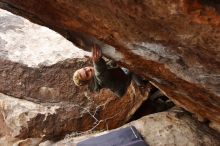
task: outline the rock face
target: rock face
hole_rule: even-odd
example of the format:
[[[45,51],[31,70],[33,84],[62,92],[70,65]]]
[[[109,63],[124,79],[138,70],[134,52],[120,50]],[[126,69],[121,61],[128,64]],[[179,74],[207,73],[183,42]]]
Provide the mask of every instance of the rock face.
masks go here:
[[[60,61],[70,58],[81,58],[85,55],[89,56],[90,52],[83,51],[76,47],[70,42],[65,39],[60,35],[53,31],[45,27],[38,25],[32,23],[26,19],[12,14],[4,10],[0,9],[0,43],[1,47],[0,52],[0,58],[3,59],[24,64],[29,67],[33,67],[37,68],[41,66],[49,66],[55,64]]]
[[[102,89],[100,93],[90,93],[86,87],[76,87],[72,80],[73,71],[85,66],[91,65],[90,60],[82,57],[90,53],[82,51],[74,51],[75,47],[61,36],[46,28],[42,28],[38,25],[33,24],[24,19],[0,10],[0,36],[1,40],[0,55],[0,139],[0,145],[13,145],[9,143],[15,142],[19,145],[37,145],[41,140],[50,139],[54,140],[59,139],[72,132],[78,133],[82,133],[86,131],[111,129],[122,125],[129,120],[133,114],[148,96],[148,91],[143,96],[136,85],[132,83],[124,97],[120,98],[116,97],[112,92],[106,89]],[[153,86],[149,84],[145,90],[149,89]]]
[[[122,65],[150,80],[163,91],[177,104],[192,112],[209,119],[220,124],[220,88],[219,90],[220,82],[220,52],[220,14],[219,1],[215,0],[205,1],[207,0],[169,0],[165,2],[162,0],[131,0],[113,1],[109,0],[103,1],[99,0],[91,1],[72,0],[58,1],[43,0],[39,2],[38,0],[0,0],[0,7],[28,18],[37,23],[50,27],[63,35],[77,45],[87,50],[93,43],[97,43],[102,48],[105,55],[117,61]]]
[[[7,137],[8,136],[4,137],[1,137],[0,140],[0,146],[38,146],[41,142],[41,138],[29,138],[22,140],[21,140],[17,138]]]
[[[219,138],[220,140],[220,135],[213,130],[209,129],[207,126],[203,125],[192,118],[190,114],[182,110],[178,109],[179,110],[175,110],[166,112],[158,113],[146,116],[136,121],[131,122],[121,128],[131,125],[135,126],[142,136],[146,143],[147,143],[151,146],[167,146],[165,145],[173,146],[177,145],[180,146],[193,145],[191,146],[200,145],[205,145],[210,146],[208,145],[218,146],[220,143]],[[70,146],[68,145],[75,146],[79,142],[89,138],[94,137],[108,133],[110,131],[105,131],[105,132],[81,136],[79,137],[69,137],[59,142],[55,143],[48,141],[40,144],[40,146]]]
[[[57,139],[61,138],[67,134],[73,132],[78,133],[82,133],[86,131],[99,130],[112,129],[124,124],[133,114],[143,101],[145,99],[141,96],[137,96],[137,89],[130,87],[133,89],[129,89],[128,94],[123,97],[123,99],[118,99],[109,91],[104,91],[99,95],[96,96],[93,94],[76,97],[77,101],[81,99],[81,101],[77,103],[64,101],[57,103],[36,103],[28,101],[22,99],[18,99],[4,95],[5,94],[0,94],[0,112],[1,110],[0,120],[1,126],[0,134],[5,136],[16,137],[21,139],[30,138]],[[121,106],[127,107],[122,109],[121,110]]]

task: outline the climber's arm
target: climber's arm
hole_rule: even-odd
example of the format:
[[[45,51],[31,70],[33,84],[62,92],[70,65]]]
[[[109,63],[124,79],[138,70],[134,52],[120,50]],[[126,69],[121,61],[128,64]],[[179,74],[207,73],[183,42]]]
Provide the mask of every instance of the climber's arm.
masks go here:
[[[100,85],[107,84],[105,83],[110,82],[110,75],[108,71],[106,63],[102,57],[102,53],[100,48],[96,45],[94,45],[92,49],[92,59],[95,72],[96,79],[97,79]]]
[[[92,49],[92,56],[95,73],[95,77],[101,87],[105,88],[109,88],[112,91],[118,96],[120,97],[124,95],[127,90],[127,88],[130,83],[130,75],[125,74],[125,72],[120,68],[119,67],[108,69],[106,63],[102,57],[101,49],[96,46],[95,45]]]

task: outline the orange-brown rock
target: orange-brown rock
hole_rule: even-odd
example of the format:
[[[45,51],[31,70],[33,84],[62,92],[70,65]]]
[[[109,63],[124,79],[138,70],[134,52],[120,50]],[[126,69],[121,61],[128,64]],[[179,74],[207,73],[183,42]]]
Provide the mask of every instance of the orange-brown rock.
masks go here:
[[[129,0],[115,1],[107,0],[103,1],[99,0],[84,0],[86,1],[76,0],[55,1],[47,0],[0,0],[0,7],[28,18],[35,22],[49,27],[59,32],[67,38],[82,48],[87,49],[94,43],[99,44],[102,48],[105,55],[117,61],[122,65],[127,67],[136,73],[150,80],[170,97],[176,104],[180,105],[189,111],[214,121],[220,124],[220,59],[220,14],[219,1],[213,0],[208,1],[204,0]]]

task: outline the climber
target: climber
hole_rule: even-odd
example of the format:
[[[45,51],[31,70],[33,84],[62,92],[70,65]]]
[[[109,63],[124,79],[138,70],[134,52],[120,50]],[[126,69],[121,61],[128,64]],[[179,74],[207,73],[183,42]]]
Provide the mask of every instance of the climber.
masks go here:
[[[92,48],[92,55],[93,67],[89,66],[90,67],[85,67],[78,70],[74,73],[73,78],[74,83],[78,86],[82,86],[88,84],[88,88],[92,91],[98,91],[103,88],[108,88],[118,96],[121,97],[126,93],[127,89],[130,84],[131,80],[131,74],[128,70],[115,66],[117,67],[110,67],[110,66],[109,64],[108,66],[102,57],[102,53],[100,49],[96,44]]]
[[[88,88],[92,91],[98,91],[103,88],[108,88],[113,92],[119,97],[121,97],[126,93],[127,89],[131,82],[131,80],[133,80],[139,88],[141,91],[141,87],[145,85],[147,80],[143,80],[140,76],[135,75],[137,74],[132,73],[127,69],[118,67],[118,66],[111,61],[110,62],[112,63],[106,63],[102,57],[102,53],[100,48],[98,46],[94,45],[92,48],[92,54],[93,68],[92,66],[86,67],[79,69],[74,73],[73,78],[74,83],[78,86],[82,86],[88,84]],[[150,100],[155,106],[157,112],[165,110],[173,106],[172,102],[170,103],[166,101],[169,101],[160,90],[156,89],[150,96],[149,98]]]

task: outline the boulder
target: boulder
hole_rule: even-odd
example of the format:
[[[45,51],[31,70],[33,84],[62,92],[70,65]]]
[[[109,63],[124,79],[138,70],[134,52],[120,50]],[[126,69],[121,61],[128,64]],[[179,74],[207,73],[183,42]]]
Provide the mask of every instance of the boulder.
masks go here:
[[[220,137],[219,133],[209,128],[208,125],[203,124],[194,119],[189,113],[179,108],[176,108],[169,111],[149,115],[135,121],[129,123],[117,129],[126,127],[132,125],[137,129],[147,144],[151,146],[173,146],[177,145],[180,146],[193,145],[191,146],[200,145],[207,145],[207,146],[211,145],[216,146],[220,145],[220,140],[219,142]],[[104,131],[106,132],[92,133],[76,137],[70,135],[63,140],[55,143],[51,141],[47,141],[39,144],[41,146],[76,146],[77,143],[86,139],[99,136],[110,132],[112,131]]]
[[[37,146],[41,143],[41,139],[39,138],[29,138],[21,140],[21,139],[11,137],[5,136],[3,137],[1,137],[0,140],[0,146]]]
[[[59,1],[43,0],[39,2],[39,0],[0,0],[0,7],[25,17],[36,23],[46,26],[58,32],[77,45],[87,50],[95,43],[99,45],[107,57],[111,58],[134,72],[151,81],[156,86],[162,90],[165,94],[177,104],[189,111],[220,124],[220,92],[219,88],[220,84],[220,77],[219,79],[220,69],[219,51],[220,45],[220,3],[216,0],[180,0],[169,0],[165,2],[162,0],[131,0],[113,1],[109,0],[103,1],[99,0],[91,1],[71,0]]]
[[[101,91],[101,93],[96,95],[90,93],[83,96],[82,95],[78,97],[81,101],[77,103],[65,101],[56,103],[44,102],[46,103],[36,103],[22,99],[20,99],[5,95],[0,92],[0,132],[1,136],[6,136],[18,138],[22,139],[29,138],[55,139],[59,139],[67,134],[72,132],[79,133],[83,133],[86,131],[90,131],[103,130],[115,128],[121,126],[126,123],[146,98],[148,96],[139,96],[140,92],[135,86],[131,85],[126,95],[119,99],[113,94],[109,91]]]

